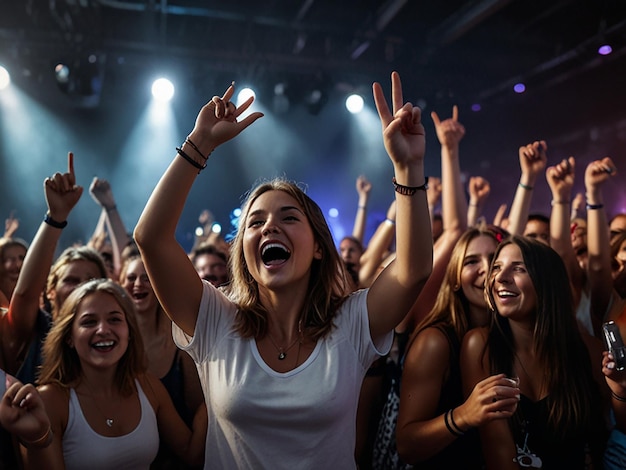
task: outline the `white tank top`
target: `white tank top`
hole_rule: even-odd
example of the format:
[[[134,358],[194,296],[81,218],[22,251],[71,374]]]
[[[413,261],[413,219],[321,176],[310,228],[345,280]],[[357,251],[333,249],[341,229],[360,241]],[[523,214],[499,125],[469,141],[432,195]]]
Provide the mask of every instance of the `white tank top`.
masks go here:
[[[74,389],[70,389],[70,395],[68,424],[63,436],[62,445],[66,470],[77,469],[102,470],[143,469],[148,469],[157,454],[159,443],[159,436],[156,417],[153,409],[137,380],[135,381],[141,405],[141,417],[138,426],[131,432],[125,435],[116,437],[108,437],[98,434],[90,427],[83,414],[78,398]]]

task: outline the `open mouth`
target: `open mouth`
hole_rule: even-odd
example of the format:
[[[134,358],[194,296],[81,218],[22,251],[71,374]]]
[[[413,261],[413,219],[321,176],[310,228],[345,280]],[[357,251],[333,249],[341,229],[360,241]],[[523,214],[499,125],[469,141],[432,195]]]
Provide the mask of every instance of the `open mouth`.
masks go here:
[[[497,294],[499,298],[510,298],[517,297],[517,294],[513,292],[505,290],[500,290],[502,291],[498,291]]]
[[[279,243],[273,242],[269,243],[262,248],[261,257],[264,264],[268,266],[282,264],[290,258],[291,254],[288,248]]]
[[[146,292],[134,292],[132,295],[132,297],[136,300],[140,300],[145,299],[148,295],[148,293]]]
[[[111,350],[115,346],[115,342],[111,340],[107,341],[100,341],[93,344],[92,345],[93,348],[101,352],[107,352]]]

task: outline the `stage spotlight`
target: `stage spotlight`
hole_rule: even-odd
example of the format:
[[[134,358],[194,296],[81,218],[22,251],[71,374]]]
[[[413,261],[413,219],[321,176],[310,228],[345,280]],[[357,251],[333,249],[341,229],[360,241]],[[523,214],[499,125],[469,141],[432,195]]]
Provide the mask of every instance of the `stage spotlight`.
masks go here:
[[[243,87],[239,92],[237,96],[236,103],[237,106],[239,106],[251,97],[256,97],[256,93],[252,89],[248,87]]]
[[[54,67],[54,72],[58,88],[64,93],[75,100],[81,105],[87,107],[92,107],[98,105],[103,84],[105,56],[103,55],[90,54],[57,61]]]
[[[602,45],[598,48],[598,54],[603,55],[608,55],[612,53],[612,48],[610,45],[606,44]]]
[[[274,97],[273,102],[274,112],[279,113],[284,113],[288,111],[290,106],[290,99],[287,93],[288,89],[288,84],[284,82],[279,82],[274,87]]]
[[[157,101],[163,102],[167,102],[171,100],[173,96],[175,91],[174,86],[171,81],[165,78],[160,78],[154,81],[151,89],[152,95]]]
[[[310,90],[305,96],[305,103],[310,114],[315,115],[319,114],[324,106],[328,101],[328,94],[324,89],[316,87]]]
[[[62,63],[58,63],[55,67],[55,73],[56,79],[59,84],[66,84],[69,82],[70,74],[70,69],[66,64]]]
[[[522,83],[516,83],[513,88],[516,93],[520,94],[525,92],[526,88],[526,86]]]
[[[348,111],[353,114],[356,114],[362,111],[364,104],[364,100],[360,95],[356,94],[352,94],[347,97],[345,104]]]
[[[8,71],[5,67],[1,66],[0,67],[0,90],[2,90],[6,88],[10,85],[10,75]]]
[[[211,231],[216,234],[220,234],[222,230],[222,228],[220,224],[218,223],[214,223],[211,228]]]

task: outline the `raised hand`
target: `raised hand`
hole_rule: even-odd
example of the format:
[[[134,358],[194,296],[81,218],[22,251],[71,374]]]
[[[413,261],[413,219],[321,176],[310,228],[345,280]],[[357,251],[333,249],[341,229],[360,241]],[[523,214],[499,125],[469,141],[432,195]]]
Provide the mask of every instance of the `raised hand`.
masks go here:
[[[372,184],[371,183],[364,175],[360,175],[357,179],[356,184],[356,190],[359,196],[365,195],[369,194],[372,188]]]
[[[490,184],[485,178],[478,176],[474,177],[470,177],[468,186],[468,190],[470,197],[470,204],[478,206],[482,206],[490,193]]]
[[[222,97],[215,96],[206,104],[203,107],[197,116],[194,128],[188,137],[195,143],[206,157],[219,145],[235,137],[255,121],[264,115],[260,112],[255,112],[238,122],[238,117],[249,108],[255,97],[251,97],[237,108],[234,103],[230,102],[235,90],[233,83],[226,91]]]
[[[437,113],[433,111],[431,117],[434,123],[437,136],[441,145],[449,147],[457,146],[465,134],[465,129],[463,125],[458,122],[458,107],[454,104],[452,118],[441,121]]]
[[[559,202],[565,202],[571,200],[571,192],[574,184],[575,174],[575,158],[570,156],[568,159],[564,159],[556,165],[548,167],[546,170],[546,179],[551,189],[554,201]]]
[[[546,142],[542,140],[543,141],[536,141],[519,148],[519,153],[520,165],[522,173],[534,180],[545,168],[547,163],[547,146]]]
[[[15,233],[19,227],[19,221],[16,217],[15,219],[13,212],[11,212],[9,216],[5,221],[5,226],[4,237],[9,238],[11,238]]]
[[[110,184],[107,180],[101,179],[94,177],[90,186],[89,191],[91,196],[94,200],[98,204],[106,209],[110,209],[116,206],[115,201],[112,190]]]
[[[72,152],[68,152],[68,171],[65,173],[56,173],[52,176],[45,179],[44,184],[44,190],[49,214],[55,220],[61,222],[66,220],[69,214],[79,200],[83,192],[83,187],[76,185],[76,179],[74,169],[74,156]]]
[[[617,170],[615,165],[610,157],[605,157],[605,158],[591,162],[587,167],[585,173],[585,186],[588,192],[598,189],[605,181],[617,174]]]
[[[409,166],[410,164],[423,162],[425,151],[425,132],[421,120],[421,110],[410,103],[403,104],[402,88],[399,73],[393,72],[391,76],[392,84],[392,111],[390,111],[381,86],[378,82],[373,84],[373,94],[380,119],[382,124],[384,145],[393,163],[402,167]]]

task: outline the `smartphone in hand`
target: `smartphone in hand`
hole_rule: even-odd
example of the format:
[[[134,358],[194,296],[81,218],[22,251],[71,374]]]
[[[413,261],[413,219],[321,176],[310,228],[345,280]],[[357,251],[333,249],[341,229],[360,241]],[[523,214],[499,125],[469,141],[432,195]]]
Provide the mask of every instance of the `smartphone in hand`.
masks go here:
[[[603,330],[605,342],[608,351],[612,353],[613,355],[616,366],[616,370],[624,370],[626,366],[626,349],[617,324],[613,321],[610,321],[603,324]]]

